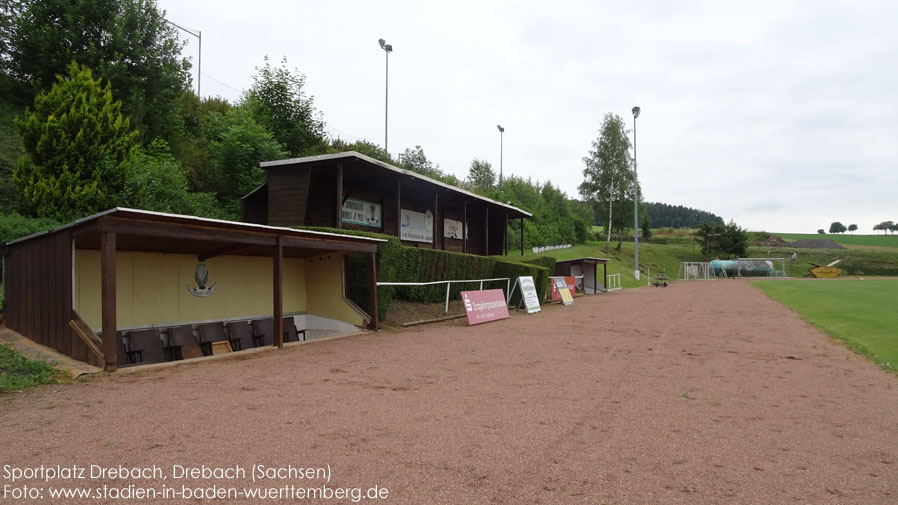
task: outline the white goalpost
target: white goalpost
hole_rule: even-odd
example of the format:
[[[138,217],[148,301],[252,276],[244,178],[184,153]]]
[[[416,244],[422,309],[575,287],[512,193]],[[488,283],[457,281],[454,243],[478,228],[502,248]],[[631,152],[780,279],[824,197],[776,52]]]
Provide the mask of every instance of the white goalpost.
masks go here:
[[[710,271],[708,262],[681,262],[676,280],[712,280],[716,278],[714,276]]]

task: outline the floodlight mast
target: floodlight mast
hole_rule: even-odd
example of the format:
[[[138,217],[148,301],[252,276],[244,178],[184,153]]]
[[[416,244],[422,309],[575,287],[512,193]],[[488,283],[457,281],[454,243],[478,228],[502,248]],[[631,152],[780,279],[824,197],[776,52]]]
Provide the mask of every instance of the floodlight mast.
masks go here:
[[[386,69],[385,76],[386,74],[385,95],[385,141],[384,150],[389,154],[388,147],[388,97],[389,75],[389,55],[393,49],[391,44],[386,44],[385,40],[381,38],[378,41],[381,48],[385,51],[386,59]]]
[[[639,249],[638,236],[639,232],[638,217],[638,204],[639,190],[637,169],[636,142],[636,119],[639,117],[641,110],[639,106],[633,106],[632,111],[634,121],[633,140],[634,158],[633,162],[634,168],[634,260],[635,264],[634,271],[635,280],[640,280],[639,261]]]
[[[505,129],[500,125],[496,125],[500,133],[500,165],[499,186],[501,187],[503,180],[503,161],[504,147],[503,143],[504,139],[504,133]]]

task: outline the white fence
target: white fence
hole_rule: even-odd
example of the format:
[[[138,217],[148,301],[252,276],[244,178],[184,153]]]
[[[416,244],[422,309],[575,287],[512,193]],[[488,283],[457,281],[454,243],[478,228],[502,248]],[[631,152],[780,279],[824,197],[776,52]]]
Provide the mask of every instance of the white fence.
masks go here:
[[[376,286],[424,286],[442,284],[446,284],[446,290],[445,313],[448,313],[448,307],[451,284],[454,283],[479,283],[479,290],[483,290],[483,282],[499,281],[506,280],[506,285],[505,294],[508,295],[510,288],[510,278],[494,278],[492,279],[460,280],[451,280],[424,282],[377,282]]]
[[[622,289],[621,284],[621,279],[620,274],[608,274],[607,277],[607,283],[606,290],[607,292],[614,291]]]
[[[532,247],[532,252],[535,254],[540,254],[540,253],[554,250],[565,249],[573,247],[573,244],[564,244],[560,245],[548,246],[536,247]]]

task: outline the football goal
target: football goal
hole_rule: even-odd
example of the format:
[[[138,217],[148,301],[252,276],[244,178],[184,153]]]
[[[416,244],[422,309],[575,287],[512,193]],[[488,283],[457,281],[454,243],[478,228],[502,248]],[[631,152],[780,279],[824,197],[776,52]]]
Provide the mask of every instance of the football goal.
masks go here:
[[[713,280],[715,277],[709,271],[709,262],[681,262],[676,280]]]

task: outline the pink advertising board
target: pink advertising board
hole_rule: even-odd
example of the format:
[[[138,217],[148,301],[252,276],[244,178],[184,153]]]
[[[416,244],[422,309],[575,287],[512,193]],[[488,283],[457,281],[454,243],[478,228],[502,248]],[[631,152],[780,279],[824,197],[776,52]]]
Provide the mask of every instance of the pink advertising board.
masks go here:
[[[509,314],[507,308],[504,292],[500,289],[491,289],[493,290],[473,291],[465,291],[461,292],[462,299],[465,309],[469,325],[474,325],[496,320],[508,318]]]

